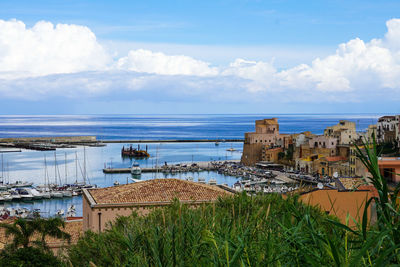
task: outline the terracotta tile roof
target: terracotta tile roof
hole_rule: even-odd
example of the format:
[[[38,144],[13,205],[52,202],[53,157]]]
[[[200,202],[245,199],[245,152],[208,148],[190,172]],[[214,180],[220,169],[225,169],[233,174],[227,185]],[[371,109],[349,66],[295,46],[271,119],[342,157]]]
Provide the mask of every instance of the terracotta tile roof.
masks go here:
[[[212,201],[217,199],[220,197],[233,194],[216,186],[207,185],[179,179],[154,179],[125,185],[123,185],[97,189],[89,189],[88,191],[97,204],[137,203],[154,202],[169,202],[175,198],[177,198],[182,201]]]
[[[330,162],[340,161],[344,161],[347,159],[341,156],[334,156],[332,157],[326,157],[326,160]]]
[[[360,178],[339,178],[340,182],[342,183],[345,188],[346,189],[350,190],[358,188],[360,186],[365,184],[365,182]]]
[[[278,148],[270,148],[265,151],[269,152],[273,152],[283,150],[281,147],[276,147]]]

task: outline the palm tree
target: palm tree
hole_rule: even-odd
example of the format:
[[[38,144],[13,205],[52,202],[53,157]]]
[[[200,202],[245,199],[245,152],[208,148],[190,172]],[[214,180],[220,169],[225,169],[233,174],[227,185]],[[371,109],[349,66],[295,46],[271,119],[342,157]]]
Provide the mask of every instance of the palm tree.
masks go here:
[[[65,222],[60,218],[56,217],[52,218],[46,219],[40,218],[36,219],[32,222],[35,224],[35,228],[40,235],[39,245],[41,245],[43,249],[48,249],[47,245],[45,240],[47,236],[53,237],[59,239],[68,240],[69,243],[71,237],[70,235],[59,228],[65,228]]]
[[[13,224],[4,223],[0,223],[0,227],[5,229],[5,233],[6,237],[13,235],[13,240],[11,244],[10,243],[10,248],[14,250],[20,247],[26,248],[30,246],[31,243],[47,251],[48,247],[45,240],[47,236],[56,237],[54,238],[68,240],[70,243],[70,235],[59,228],[61,227],[65,228],[65,223],[62,219],[58,218],[52,218],[46,219],[40,218],[36,218],[32,220],[28,220],[19,218],[14,221]],[[31,241],[33,236],[35,233],[39,234],[40,238],[34,241]]]
[[[5,233],[6,237],[13,236],[13,240],[10,246],[12,249],[16,249],[21,246],[25,248],[29,247],[30,240],[36,229],[35,230],[35,225],[30,221],[20,218],[19,218],[15,220],[13,224],[4,223],[0,223],[0,227],[5,229]]]

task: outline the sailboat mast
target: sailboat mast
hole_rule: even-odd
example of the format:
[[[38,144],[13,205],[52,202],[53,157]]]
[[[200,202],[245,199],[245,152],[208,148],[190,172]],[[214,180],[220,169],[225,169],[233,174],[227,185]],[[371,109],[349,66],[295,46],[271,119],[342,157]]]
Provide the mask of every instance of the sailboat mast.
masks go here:
[[[55,162],[54,161],[55,176],[55,185],[59,184],[57,182],[57,165],[56,152],[54,152]]]
[[[7,181],[8,185],[10,182],[9,167],[9,162],[7,162],[7,179],[8,183]]]
[[[84,168],[83,172],[84,184],[86,184],[86,150],[84,145],[84,164],[83,168]]]
[[[75,150],[75,172],[76,170],[75,175],[76,180],[75,182],[77,185],[78,179],[78,164],[77,153]]]
[[[65,163],[64,161],[65,169],[65,184],[67,184],[67,154],[65,151]]]
[[[158,154],[159,146],[157,146],[156,153],[156,177],[155,177],[157,180],[158,172]]]
[[[4,183],[4,167],[3,158],[3,154],[1,154],[2,164],[2,178],[1,182]]]
[[[44,184],[46,187],[46,181],[47,183],[47,187],[50,187],[48,186],[47,177],[47,165],[46,156],[44,153],[44,166],[45,164],[44,173]]]

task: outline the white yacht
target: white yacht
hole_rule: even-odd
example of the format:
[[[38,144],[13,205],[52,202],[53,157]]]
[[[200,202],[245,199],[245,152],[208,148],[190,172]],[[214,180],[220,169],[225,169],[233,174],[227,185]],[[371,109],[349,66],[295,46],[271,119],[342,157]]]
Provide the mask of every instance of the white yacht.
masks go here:
[[[65,190],[63,191],[60,192],[63,194],[63,197],[72,197],[72,191],[70,190]]]
[[[18,181],[15,182],[17,183],[11,184],[13,186],[11,187],[18,188],[30,187],[34,184],[32,182]]]
[[[0,195],[4,202],[5,201],[12,201],[13,198],[9,192],[5,191],[6,192],[1,192]]]
[[[25,201],[29,201],[33,200],[33,196],[29,191],[24,188],[19,188],[19,192],[18,190],[20,197],[21,195],[21,200]]]
[[[6,191],[8,188],[6,184],[0,183],[0,191]]]
[[[34,200],[38,200],[43,198],[43,197],[42,193],[41,193],[35,189],[34,188],[30,189],[32,188],[27,188],[29,189],[26,189],[33,197]]]
[[[15,189],[11,189],[9,192],[11,195],[13,199],[13,201],[16,201],[21,200],[21,196],[20,195]]]
[[[51,191],[50,193],[51,197],[56,198],[61,198],[63,197],[63,193],[59,191],[53,190],[55,191]]]
[[[133,162],[131,169],[131,174],[136,175],[140,175],[141,173],[141,169],[139,165],[139,163],[135,162]]]
[[[46,191],[43,191],[41,192],[43,199],[50,199],[51,197],[51,196],[50,192]]]

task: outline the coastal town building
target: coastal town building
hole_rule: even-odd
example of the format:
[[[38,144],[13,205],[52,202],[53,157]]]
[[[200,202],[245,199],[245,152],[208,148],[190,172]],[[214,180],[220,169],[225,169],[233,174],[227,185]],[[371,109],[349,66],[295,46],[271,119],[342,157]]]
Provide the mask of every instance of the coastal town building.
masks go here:
[[[399,125],[400,119],[400,115],[395,115],[397,116],[384,116],[379,118],[377,124],[377,133],[376,137],[378,142],[380,143],[389,142],[398,142],[400,138]]]
[[[369,125],[367,129],[363,132],[356,132],[356,123],[345,120],[340,120],[338,124],[326,128],[323,135],[315,135],[310,132],[295,133],[290,135],[286,134],[280,134],[278,122],[275,118],[256,121],[256,132],[252,133],[246,133],[241,162],[246,165],[253,165],[260,161],[283,164],[295,170],[314,175],[325,176],[331,176],[337,172],[340,176],[357,177],[365,177],[367,173],[366,169],[360,160],[357,158],[354,144],[362,145],[361,139],[372,143],[373,136],[380,137],[380,142],[395,141],[399,142],[398,148],[400,145],[400,115],[395,116],[386,116],[379,118],[377,125]],[[388,179],[397,180],[396,175]],[[290,157],[287,156],[290,148]],[[385,169],[394,169],[391,167]],[[387,170],[385,174],[390,173]]]
[[[341,144],[341,145],[345,144],[349,145],[350,144],[355,140],[357,139],[356,127],[355,123],[350,121],[344,120],[340,120],[338,124],[333,126],[327,127],[324,131],[324,136],[333,137],[337,139],[337,144]]]
[[[283,149],[282,147],[270,148],[266,146],[263,146],[262,153],[262,161],[272,162],[273,163],[277,163],[280,158],[279,156],[281,152],[282,153],[283,153]]]
[[[232,195],[233,193],[217,186],[207,185],[179,179],[155,179],[123,185],[103,188],[89,189],[84,189],[83,194],[83,231],[91,230],[98,232],[102,231],[107,228],[108,224],[113,221],[119,216],[128,216],[135,212],[139,215],[145,215],[155,208],[163,207],[170,204],[175,199],[179,199],[179,202],[195,206],[215,201],[221,197]]]
[[[349,176],[350,174],[350,167],[347,158],[340,156],[334,156],[330,157],[322,157],[316,161],[315,160],[314,168],[315,172],[322,176],[331,176],[331,178],[336,171],[340,177],[345,176]]]
[[[255,132],[251,132],[245,133],[245,137],[244,141],[243,152],[241,159],[242,164],[247,165],[253,165],[257,162],[262,161],[262,151],[264,146],[276,146],[278,140],[280,136],[279,133],[279,126],[277,118],[270,118],[272,119],[256,120],[255,125]],[[280,141],[282,142],[282,138]]]

